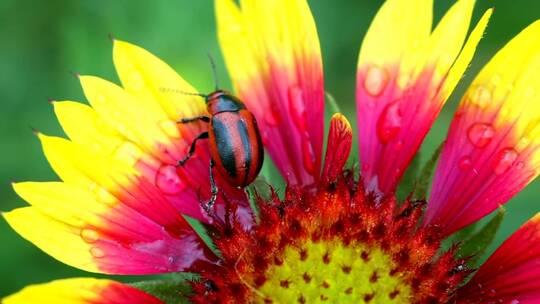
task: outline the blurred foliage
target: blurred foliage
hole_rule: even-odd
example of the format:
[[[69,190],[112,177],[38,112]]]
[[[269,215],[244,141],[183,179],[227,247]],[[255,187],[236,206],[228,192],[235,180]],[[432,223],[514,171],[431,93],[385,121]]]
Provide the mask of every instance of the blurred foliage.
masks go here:
[[[60,100],[67,99],[84,101],[79,85],[69,71],[97,75],[118,82],[112,63],[109,35],[141,45],[164,59],[200,90],[207,91],[212,88],[212,76],[206,54],[210,51],[218,60],[218,72],[224,79],[226,74],[216,40],[212,0],[144,1],[140,0],[92,1],[56,0],[43,1],[19,0],[0,0],[0,98],[1,102],[0,121],[1,152],[0,163],[0,210],[6,211],[26,204],[11,191],[10,181],[38,180],[43,181],[56,179],[42,154],[37,140],[31,131],[31,126],[47,134],[62,134],[47,100],[51,98]],[[318,27],[324,56],[326,87],[355,126],[354,107],[354,89],[356,58],[361,39],[382,0],[311,0],[311,5]],[[503,44],[527,25],[540,16],[540,2],[536,0],[478,0],[475,19],[488,7],[496,6],[496,11],[474,62],[451,101],[446,107],[425,142],[422,155],[428,157],[443,139],[458,98],[477,71]],[[4,221],[0,219],[0,297],[17,290],[27,284],[47,281],[55,278],[88,275],[55,261],[14,233]],[[538,204],[540,184],[534,183],[516,197],[507,207],[508,212],[491,250],[528,218],[540,209]],[[436,0],[436,17],[440,17],[453,1],[449,0]]]

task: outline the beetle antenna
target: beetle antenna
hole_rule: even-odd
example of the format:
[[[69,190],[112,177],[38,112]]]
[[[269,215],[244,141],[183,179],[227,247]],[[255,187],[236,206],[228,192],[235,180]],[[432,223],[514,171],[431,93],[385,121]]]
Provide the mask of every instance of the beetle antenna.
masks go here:
[[[169,88],[161,88],[159,89],[161,92],[168,93],[176,93],[184,95],[194,96],[198,96],[204,98],[208,97],[207,96],[206,94],[190,92],[187,92],[175,89]]]
[[[219,85],[217,71],[215,61],[211,53],[209,53],[207,54],[210,62],[213,73],[214,80],[215,84],[215,88],[216,92],[219,88]]]

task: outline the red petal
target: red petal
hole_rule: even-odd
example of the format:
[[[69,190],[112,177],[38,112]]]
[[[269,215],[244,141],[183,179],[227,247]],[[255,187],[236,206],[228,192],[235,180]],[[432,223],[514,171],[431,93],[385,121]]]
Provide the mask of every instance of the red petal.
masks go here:
[[[350,125],[345,116],[339,113],[333,115],[330,126],[328,137],[328,141],[323,170],[322,175],[322,180],[326,183],[333,182],[341,172],[347,160],[350,153],[352,142],[352,130]]]
[[[480,268],[470,281],[462,288],[458,290],[457,295],[460,303],[540,303],[540,213],[525,224],[498,248],[495,252]]]

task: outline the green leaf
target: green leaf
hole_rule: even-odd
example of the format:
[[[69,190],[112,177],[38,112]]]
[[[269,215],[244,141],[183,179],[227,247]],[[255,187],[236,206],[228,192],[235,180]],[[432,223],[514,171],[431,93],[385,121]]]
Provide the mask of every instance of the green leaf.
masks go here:
[[[434,152],[431,157],[426,164],[425,164],[420,172],[414,193],[413,192],[413,197],[419,199],[425,199],[427,195],[427,191],[431,180],[431,177],[433,173],[438,159],[444,145],[443,141],[437,148]]]
[[[474,233],[464,241],[462,243],[456,254],[456,256],[461,258],[472,257],[468,262],[469,266],[474,267],[478,266],[478,263],[488,247],[492,242],[506,213],[505,209],[501,206],[497,211],[493,218],[482,227],[481,229]]]
[[[264,177],[265,180],[270,184],[281,194],[285,188],[286,184],[285,180],[281,175],[277,167],[269,156],[265,151],[266,154],[261,173],[258,177]]]
[[[401,181],[398,187],[397,194],[399,201],[404,201],[414,190],[417,178],[420,165],[420,152],[418,152],[413,159],[405,172]]]
[[[458,242],[462,240],[465,240],[469,238],[475,233],[477,232],[479,224],[479,221],[477,221],[463,228],[452,235],[451,237],[454,242]]]
[[[156,297],[167,304],[177,304],[190,303],[188,299],[191,293],[191,287],[188,282],[197,278],[195,275],[188,273],[179,273],[171,275],[159,280],[145,281],[130,283],[130,285]]]
[[[271,188],[269,184],[263,176],[259,176],[255,181],[250,184],[247,188],[249,195],[250,206],[257,221],[259,221],[260,215],[260,211],[256,200],[257,196],[259,196],[266,200],[270,200],[272,195]]]
[[[221,254],[213,242],[207,231],[206,227],[199,221],[198,220],[186,215],[182,215],[184,218],[201,238],[203,241],[212,251],[215,254],[219,257],[221,257]]]

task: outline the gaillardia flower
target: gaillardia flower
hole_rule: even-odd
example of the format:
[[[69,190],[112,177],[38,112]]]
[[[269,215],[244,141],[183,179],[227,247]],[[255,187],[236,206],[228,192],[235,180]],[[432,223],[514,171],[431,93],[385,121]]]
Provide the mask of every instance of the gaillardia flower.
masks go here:
[[[315,23],[305,0],[251,1],[215,0],[218,34],[236,94],[256,117],[266,152],[288,184],[283,193],[259,191],[249,197],[244,189],[234,188],[217,171],[218,201],[208,213],[200,204],[210,197],[209,144],[201,141],[192,159],[181,167],[176,164],[185,156],[194,138],[208,127],[203,123],[178,124],[179,119],[206,115],[204,100],[197,96],[167,92],[166,87],[185,92],[197,91],[164,63],[138,46],[115,40],[113,58],[122,86],[91,76],[79,76],[89,105],[71,101],[53,101],[56,115],[69,139],[38,134],[46,157],[62,182],[25,182],[13,184],[16,192],[32,205],[3,214],[17,232],[56,259],[83,270],[104,274],[141,275],[187,272],[195,274],[190,293],[173,287],[166,295],[142,284],[128,285],[108,280],[70,279],[32,286],[4,299],[4,303],[175,303],[184,298],[196,303],[314,303],[540,303],[540,215],[529,220],[477,269],[469,266],[469,257],[459,255],[460,243],[446,249],[441,243],[455,232],[483,218],[502,205],[537,176],[540,165],[539,143],[540,101],[540,23],[534,23],[507,44],[482,70],[461,101],[443,147],[428,199],[396,200],[395,189],[434,121],[469,64],[492,12],[488,10],[475,26],[469,26],[475,0],[458,0],[432,31],[432,0],[420,0],[411,5],[409,0],[389,0],[384,3],[364,38],[357,69],[357,115],[359,127],[360,173],[345,166],[352,144],[353,131],[343,114],[335,114],[330,122],[326,152],[323,156],[324,98],[322,63]]]

